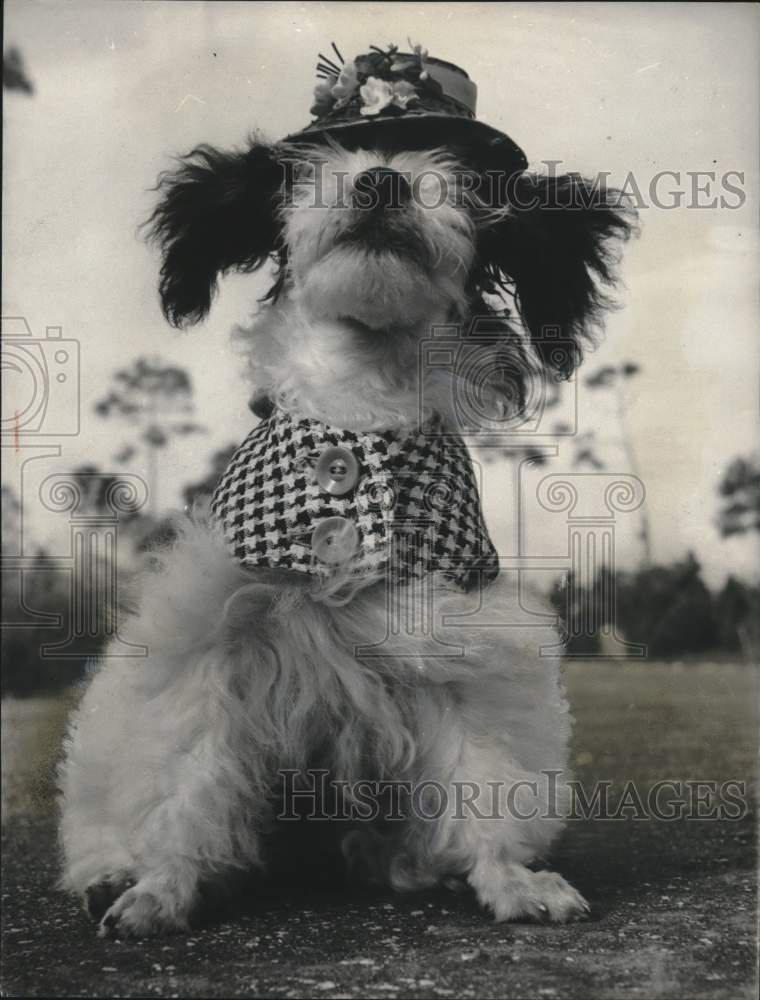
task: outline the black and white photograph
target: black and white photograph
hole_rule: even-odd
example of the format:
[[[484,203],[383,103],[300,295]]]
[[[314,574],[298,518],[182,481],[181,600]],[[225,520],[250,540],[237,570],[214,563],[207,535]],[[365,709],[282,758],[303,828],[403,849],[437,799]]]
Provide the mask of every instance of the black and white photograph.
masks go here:
[[[758,763],[760,708],[760,295],[760,9],[752,3],[211,2],[207,0],[6,0],[3,15],[2,435],[2,995],[10,997],[491,998],[576,1000],[734,1000],[758,993]]]

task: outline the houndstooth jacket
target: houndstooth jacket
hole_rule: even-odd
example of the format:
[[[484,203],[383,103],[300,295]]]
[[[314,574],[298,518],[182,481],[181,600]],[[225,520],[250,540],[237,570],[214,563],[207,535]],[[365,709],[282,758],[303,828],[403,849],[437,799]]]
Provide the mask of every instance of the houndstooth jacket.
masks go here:
[[[474,470],[464,441],[435,423],[411,433],[350,431],[333,427],[316,420],[294,417],[277,407],[250,434],[234,454],[212,497],[211,509],[234,556],[247,567],[283,568],[325,577],[340,570],[354,576],[383,576],[401,584],[439,570],[453,583],[466,590],[498,575],[498,557],[484,522]]]

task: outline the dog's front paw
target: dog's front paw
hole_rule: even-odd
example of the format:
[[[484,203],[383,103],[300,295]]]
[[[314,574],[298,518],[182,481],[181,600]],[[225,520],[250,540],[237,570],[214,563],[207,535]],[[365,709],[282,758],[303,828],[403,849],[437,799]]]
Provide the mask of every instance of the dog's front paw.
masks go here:
[[[119,873],[108,874],[90,883],[85,890],[84,895],[85,908],[92,919],[100,921],[110,906],[126,891],[136,884],[136,879],[126,872],[117,872]]]
[[[480,903],[492,911],[496,921],[566,922],[587,919],[590,913],[590,906],[581,894],[557,873],[549,871],[534,872],[520,865],[511,864],[486,871],[481,865],[476,867],[469,880],[476,892]]]
[[[187,918],[178,908],[174,899],[154,889],[142,888],[139,882],[135,887],[127,889],[108,909],[100,922],[98,933],[99,937],[124,938],[140,938],[162,934],[188,930],[189,926]]]

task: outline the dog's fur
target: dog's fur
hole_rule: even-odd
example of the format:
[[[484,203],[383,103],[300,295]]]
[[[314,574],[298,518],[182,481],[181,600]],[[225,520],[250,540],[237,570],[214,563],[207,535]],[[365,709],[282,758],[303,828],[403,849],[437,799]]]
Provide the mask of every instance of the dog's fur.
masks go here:
[[[113,659],[96,673],[72,722],[62,776],[65,885],[83,896],[105,933],[138,935],[186,927],[204,889],[243,869],[265,867],[278,771],[325,763],[335,779],[390,778],[418,782],[501,784],[500,818],[409,816],[388,830],[355,830],[343,839],[348,865],[378,882],[409,890],[463,877],[498,919],[568,919],[586,913],[587,903],[559,875],[525,867],[547,850],[561,823],[564,783],[550,802],[546,772],[566,772],[570,725],[555,657],[537,655],[552,639],[549,611],[534,602],[535,626],[515,625],[522,596],[506,572],[486,588],[465,595],[436,575],[399,595],[414,621],[434,607],[437,642],[421,627],[394,638],[393,652],[382,653],[390,607],[384,580],[366,581],[346,604],[324,598],[305,574],[247,569],[233,560],[213,523],[186,524],[145,583],[139,607],[124,633],[150,650],[146,660]],[[226,153],[202,146],[162,179],[151,232],[162,248],[161,293],[166,316],[176,325],[200,321],[210,308],[218,276],[230,270],[253,271],[272,259],[278,271],[266,304],[249,327],[237,330],[258,392],[292,414],[355,430],[404,430],[435,414],[452,424],[455,397],[471,388],[462,372],[428,373],[418,363],[421,342],[436,322],[466,325],[474,315],[495,316],[495,293],[511,295],[514,314],[489,341],[491,367],[475,388],[500,413],[517,405],[506,367],[566,376],[580,360],[582,343],[605,309],[615,238],[627,236],[630,220],[609,195],[590,198],[582,180],[521,174],[487,197],[469,182],[484,177],[460,150],[347,149],[330,142],[308,148],[252,142],[244,152]],[[353,185],[362,170],[384,165],[418,182],[412,201],[379,213],[352,207]],[[522,780],[518,809],[537,816],[521,820],[506,808],[505,791]],[[442,655],[444,642],[465,655]],[[377,643],[382,655],[368,656],[365,648]]]

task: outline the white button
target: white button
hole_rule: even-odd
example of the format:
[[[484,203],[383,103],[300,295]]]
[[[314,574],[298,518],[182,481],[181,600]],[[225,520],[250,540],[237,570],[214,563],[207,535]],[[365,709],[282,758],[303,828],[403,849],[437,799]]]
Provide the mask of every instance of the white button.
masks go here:
[[[313,530],[311,545],[313,555],[321,561],[330,565],[338,565],[348,562],[356,552],[358,547],[359,537],[356,525],[345,518],[337,516],[322,520]]]
[[[342,447],[329,447],[322,452],[317,462],[315,474],[317,482],[322,490],[333,496],[342,496],[354,488],[359,478],[359,465],[357,459],[351,451]]]

